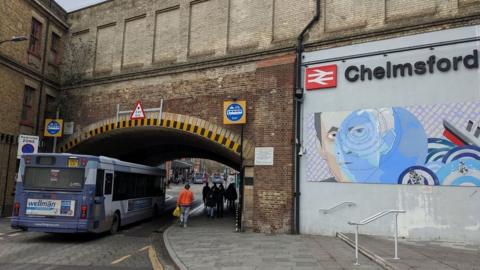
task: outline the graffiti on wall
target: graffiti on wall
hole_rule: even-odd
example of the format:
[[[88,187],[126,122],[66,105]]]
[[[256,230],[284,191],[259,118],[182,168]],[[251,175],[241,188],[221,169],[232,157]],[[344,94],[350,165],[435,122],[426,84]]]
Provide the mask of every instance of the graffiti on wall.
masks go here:
[[[324,112],[314,113],[308,116],[306,137],[307,151],[307,176],[309,181],[396,184],[436,185],[455,186],[480,186],[480,101],[472,102],[420,106],[365,109],[347,112]]]

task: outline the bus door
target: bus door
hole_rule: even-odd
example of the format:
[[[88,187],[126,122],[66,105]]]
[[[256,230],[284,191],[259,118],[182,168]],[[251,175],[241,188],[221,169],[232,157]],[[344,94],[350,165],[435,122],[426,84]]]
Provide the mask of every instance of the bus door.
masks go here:
[[[102,231],[109,228],[110,224],[111,216],[109,216],[109,211],[111,211],[111,201],[113,181],[113,171],[97,170],[97,175],[95,191],[94,204],[93,216],[94,220],[93,229],[96,230]]]

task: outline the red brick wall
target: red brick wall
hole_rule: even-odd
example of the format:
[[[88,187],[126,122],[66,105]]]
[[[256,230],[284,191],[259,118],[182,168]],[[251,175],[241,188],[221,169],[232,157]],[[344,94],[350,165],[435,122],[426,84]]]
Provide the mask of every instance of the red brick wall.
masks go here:
[[[136,99],[142,99],[145,108],[158,107],[160,99],[164,98],[164,111],[197,117],[222,126],[223,101],[234,97],[247,100],[247,124],[245,128],[245,136],[253,145],[275,147],[274,166],[268,166],[255,168],[254,183],[255,194],[254,209],[246,209],[255,213],[253,225],[255,230],[269,232],[289,232],[291,227],[291,211],[293,174],[292,170],[293,154],[293,105],[294,59],[292,55],[275,57],[255,63],[251,63],[223,68],[215,68],[183,74],[179,73],[168,77],[145,78],[140,80],[68,90],[69,105],[65,118],[83,126],[115,116],[116,104],[121,103],[123,110],[134,107]],[[240,134],[240,126],[228,126],[226,128]]]

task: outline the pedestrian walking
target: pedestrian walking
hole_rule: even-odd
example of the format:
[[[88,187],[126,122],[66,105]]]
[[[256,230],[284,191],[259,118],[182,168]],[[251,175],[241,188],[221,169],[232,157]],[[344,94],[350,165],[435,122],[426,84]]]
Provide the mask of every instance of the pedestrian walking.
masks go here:
[[[235,183],[230,183],[225,193],[225,196],[228,201],[227,206],[232,212],[235,210],[235,202],[238,196],[237,193],[235,186]]]
[[[220,184],[218,188],[216,190],[216,200],[217,216],[218,218],[223,217],[224,200],[225,190],[223,186],[223,184]]]
[[[190,185],[186,184],[184,188],[179,193],[177,200],[177,206],[180,206],[181,211],[180,218],[180,226],[184,225],[183,226],[185,229],[187,226],[188,217],[189,215],[191,206],[193,202],[194,198],[193,192],[191,191],[190,190]]]
[[[216,205],[216,201],[214,191],[214,187],[211,187],[213,188],[207,191],[205,203],[207,208],[207,217],[215,218],[214,217],[214,209]]]
[[[203,186],[202,194],[203,200],[203,202],[206,206],[206,200],[207,196],[210,191],[210,188],[208,182],[206,182],[204,188]]]

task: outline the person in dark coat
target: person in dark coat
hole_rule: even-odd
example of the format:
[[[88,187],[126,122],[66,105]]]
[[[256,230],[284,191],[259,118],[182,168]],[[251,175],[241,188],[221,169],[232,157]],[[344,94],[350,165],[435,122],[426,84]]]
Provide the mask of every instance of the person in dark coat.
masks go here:
[[[216,190],[216,202],[217,216],[218,218],[223,217],[224,204],[224,200],[225,190],[223,186],[223,184],[220,184],[218,188]]]
[[[208,217],[214,218],[214,209],[216,205],[216,200],[215,191],[217,189],[215,185],[214,185],[211,190],[210,188],[206,194],[205,204],[207,208],[207,217]]]
[[[235,202],[238,196],[237,197],[237,192],[234,183],[230,183],[225,193],[225,197],[227,201],[228,199],[228,204],[227,204],[230,210],[233,211],[235,210]]]
[[[208,182],[206,182],[204,188],[203,186],[202,195],[204,204],[206,205],[206,198],[209,192],[210,192],[210,188]]]

